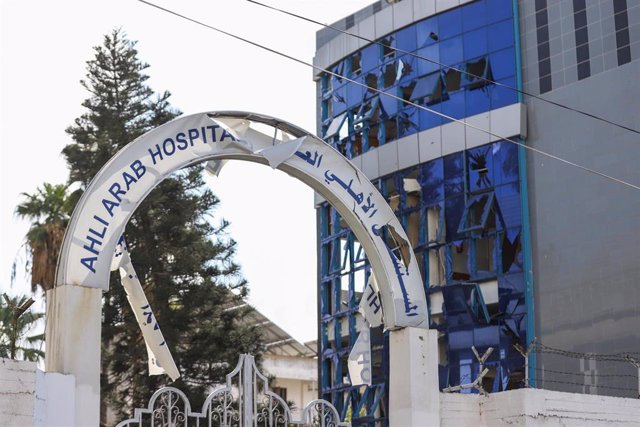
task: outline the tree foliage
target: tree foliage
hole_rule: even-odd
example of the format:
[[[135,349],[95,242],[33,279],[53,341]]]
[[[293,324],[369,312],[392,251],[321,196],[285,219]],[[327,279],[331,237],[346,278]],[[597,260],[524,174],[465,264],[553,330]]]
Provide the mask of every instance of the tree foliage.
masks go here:
[[[132,217],[125,233],[133,264],[182,376],[175,384],[190,395],[192,403],[198,402],[210,386],[223,380],[229,366],[234,366],[240,352],[260,353],[260,335],[255,327],[243,325],[239,322],[244,313],[243,308],[229,310],[246,296],[247,288],[239,267],[234,261],[235,243],[226,233],[228,223],[213,216],[218,200],[212,192],[204,187],[201,167],[195,166],[180,171],[164,181],[148,196]],[[120,29],[104,36],[103,44],[94,48],[94,58],[88,61],[86,79],[81,82],[90,95],[82,104],[86,110],[67,131],[74,141],[62,150],[70,169],[69,184],[80,183],[80,193],[104,164],[120,149],[147,131],[178,116],[180,112],[170,106],[168,91],[157,96],[147,85],[146,64],[140,61],[135,46]],[[117,275],[112,275],[109,292],[105,294],[103,308],[102,395],[122,414],[132,414],[132,408],[144,404],[155,389],[169,381],[168,376],[147,376],[147,353],[142,336]]]
[[[17,206],[15,211],[18,216],[31,222],[31,226],[27,233],[26,240],[30,256],[27,264],[30,265],[32,293],[40,286],[45,292],[54,286],[56,265],[65,230],[73,208],[73,204],[67,193],[67,186],[60,184],[56,185],[45,183],[32,194],[21,193],[25,200]]]
[[[29,299],[27,296],[20,296],[10,297],[4,294],[0,301],[0,358],[6,358],[19,359],[31,361],[37,361],[44,356],[44,352],[39,348],[44,338],[44,334],[31,334],[44,314],[25,309],[24,308],[30,306],[28,303]]]

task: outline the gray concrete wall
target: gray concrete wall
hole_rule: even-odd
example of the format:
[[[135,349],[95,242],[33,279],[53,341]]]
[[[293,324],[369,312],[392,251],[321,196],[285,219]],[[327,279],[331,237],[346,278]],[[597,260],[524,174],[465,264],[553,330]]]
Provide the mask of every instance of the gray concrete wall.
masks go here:
[[[625,186],[536,154],[528,154],[528,167],[535,303],[536,335],[546,345],[574,351],[601,353],[640,352],[640,191]],[[571,41],[572,29],[561,29],[574,23],[556,13],[571,13],[571,1],[564,0],[557,2],[549,0],[549,23],[562,22],[560,34],[550,42],[560,43],[559,49],[551,48],[553,72],[564,77],[553,77],[553,88],[544,97],[640,130],[640,51],[640,2],[627,1],[633,61],[621,66],[606,66],[608,52],[594,47],[592,76],[578,81],[573,75],[576,67],[554,65],[554,57],[575,57],[575,40]],[[528,99],[528,145],[640,186],[640,135],[550,105],[537,100]],[[584,360],[562,356],[543,354],[538,358],[539,378],[547,380],[538,384],[550,389],[637,397],[636,371],[630,364]],[[525,91],[538,92],[537,59],[535,20],[531,18],[534,1],[520,0]],[[588,2],[587,11],[590,42],[595,46],[611,35],[603,33],[613,19],[610,1]],[[566,375],[547,372],[551,370],[571,372]]]

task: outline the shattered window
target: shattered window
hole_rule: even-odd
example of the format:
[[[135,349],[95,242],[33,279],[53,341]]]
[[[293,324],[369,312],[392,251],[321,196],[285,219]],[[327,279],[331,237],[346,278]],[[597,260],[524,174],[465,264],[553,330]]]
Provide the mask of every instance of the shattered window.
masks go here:
[[[396,64],[392,62],[385,65],[383,75],[383,81],[384,89],[394,85],[396,81],[397,73],[397,68]]]
[[[476,61],[467,63],[466,68],[465,80],[467,81],[467,87],[472,90],[484,87],[491,83],[487,80],[493,80],[493,77],[490,64],[487,58],[482,58]]]
[[[444,90],[444,86],[440,72],[437,72],[423,77],[418,80],[410,97],[411,101],[425,102],[429,105],[442,101],[445,95]]]
[[[395,140],[398,138],[398,131],[395,117],[392,117],[384,121],[385,129],[385,143]]]
[[[383,60],[389,59],[394,57],[395,51],[395,36],[390,36],[381,40],[382,50],[382,56]]]
[[[460,89],[461,85],[460,86],[461,80],[461,74],[459,70],[453,69],[449,69],[445,74],[445,83],[446,91],[450,93]]]
[[[493,158],[492,145],[480,147],[467,151],[467,169],[469,190],[472,192],[480,191],[490,189],[494,186],[493,179]]]
[[[367,87],[367,91],[371,93],[375,93],[375,90],[371,90],[374,89],[378,89],[378,78],[377,74],[373,73],[368,73],[365,78],[365,83]]]
[[[495,216],[494,212],[495,202],[495,194],[492,192],[470,197],[465,207],[463,216],[458,229],[458,233],[463,233],[473,231],[489,229],[495,229]]]
[[[449,247],[451,260],[451,275],[450,279],[455,282],[470,280],[470,275],[468,267],[469,261],[469,242],[466,240],[459,240],[451,243]]]
[[[377,120],[379,112],[378,113],[380,100],[377,96],[362,104],[356,115],[354,123],[360,123],[367,120]]]
[[[413,92],[417,82],[414,80],[415,81],[411,81],[408,85],[401,86],[400,89],[400,94],[404,101],[410,101],[412,92]],[[403,102],[403,105],[408,105],[407,103]]]
[[[407,108],[402,111],[398,116],[398,136],[402,137],[416,132],[418,129],[418,116],[417,112],[415,108]]]
[[[502,273],[508,273],[523,271],[522,257],[521,236],[521,229],[509,229],[502,236],[501,249]]]
[[[414,75],[413,58],[409,59],[408,57],[403,57],[403,59],[400,59],[397,63],[396,81],[399,81],[406,78],[406,77],[410,77]]]
[[[360,52],[356,52],[351,56],[350,61],[350,67],[351,75],[354,76],[358,76],[362,71],[362,63],[361,61],[362,57],[362,53]]]
[[[340,140],[348,136],[348,122],[347,118],[349,114],[345,112],[333,119],[326,132],[324,138],[328,140],[337,135],[338,135]]]

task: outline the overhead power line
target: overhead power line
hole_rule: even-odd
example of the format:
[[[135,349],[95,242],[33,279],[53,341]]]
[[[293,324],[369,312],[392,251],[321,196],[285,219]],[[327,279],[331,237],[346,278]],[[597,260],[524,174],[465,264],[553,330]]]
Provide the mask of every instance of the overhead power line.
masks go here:
[[[640,186],[634,184],[565,159],[539,149],[524,144],[520,142],[494,133],[445,114],[385,92],[356,81],[344,76],[302,60],[277,50],[197,20],[186,16],[174,11],[145,0],[137,0],[140,2],[183,19],[254,46],[267,51],[320,71],[345,80],[349,82],[366,88],[383,96],[387,96],[449,120],[492,136],[500,140],[506,141],[531,151],[604,178],[632,188],[636,190],[640,190]]]
[[[430,62],[444,68],[455,71],[476,79],[508,89],[521,94],[576,113],[640,135],[640,130],[615,122],[592,113],[559,103],[540,96],[482,76],[476,75],[465,70],[454,67],[424,56],[398,48],[393,47],[387,44],[361,36],[355,33],[344,30],[292,12],[253,0],[245,0],[250,3],[270,9],[296,18],[328,28],[349,36],[357,38],[366,42],[383,46],[387,49],[414,57],[418,59]]]

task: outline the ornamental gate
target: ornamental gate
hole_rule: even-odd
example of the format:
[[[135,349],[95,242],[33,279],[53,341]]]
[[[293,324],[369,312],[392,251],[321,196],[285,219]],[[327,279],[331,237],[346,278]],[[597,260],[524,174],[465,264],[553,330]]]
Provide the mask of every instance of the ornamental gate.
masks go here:
[[[120,422],[117,427],[151,426],[166,427],[190,426],[225,427],[287,427],[291,426],[336,427],[349,427],[349,423],[341,423],[338,412],[332,404],[322,399],[315,400],[306,405],[303,411],[301,420],[292,420],[290,408],[280,396],[269,390],[267,378],[257,370],[253,356],[249,354],[242,354],[235,369],[226,376],[226,383],[209,394],[204,403],[201,412],[192,412],[189,400],[182,391],[172,387],[161,388],[152,395],[146,408],[136,408],[134,418]]]

